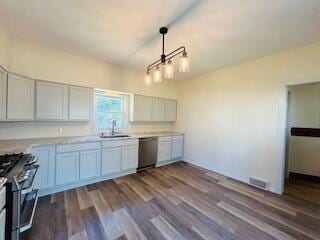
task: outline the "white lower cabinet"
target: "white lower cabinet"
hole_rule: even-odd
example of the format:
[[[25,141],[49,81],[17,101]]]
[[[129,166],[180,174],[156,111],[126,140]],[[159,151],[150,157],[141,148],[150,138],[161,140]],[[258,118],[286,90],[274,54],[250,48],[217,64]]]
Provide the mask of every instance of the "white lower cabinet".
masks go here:
[[[75,182],[79,180],[79,152],[75,152],[73,153],[69,153],[57,154],[56,157],[56,185],[58,185],[70,183]]]
[[[157,162],[160,162],[167,161],[171,160],[171,151],[172,147],[171,146],[172,144],[171,139],[170,141],[160,142],[158,144],[158,151]]]
[[[102,158],[101,171],[103,175],[119,172],[121,169],[121,147],[112,147],[108,148],[102,149]]]
[[[100,175],[101,163],[101,157],[100,150],[89,150],[91,151],[86,151],[80,152],[80,165],[79,163],[80,169],[80,180],[88,179],[90,178],[97,177]]]
[[[173,159],[182,158],[183,156],[183,140],[173,140],[172,143],[172,154],[171,158]]]
[[[38,157],[38,161],[37,163],[40,167],[38,170],[37,178],[36,183],[36,188],[41,189],[39,190],[50,188],[54,186],[55,184],[54,180],[55,178],[55,146],[46,146],[42,147],[37,147],[32,149],[32,154]]]
[[[121,170],[125,170],[136,169],[138,166],[138,145],[132,145],[130,146],[124,146],[122,147],[121,166]]]

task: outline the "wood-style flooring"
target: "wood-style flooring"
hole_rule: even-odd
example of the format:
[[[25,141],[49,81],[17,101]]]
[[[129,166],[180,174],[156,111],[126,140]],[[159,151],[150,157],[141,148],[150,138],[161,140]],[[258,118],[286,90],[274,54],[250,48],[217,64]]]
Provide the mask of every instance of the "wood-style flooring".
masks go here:
[[[312,202],[319,205],[320,208],[320,182],[316,182],[311,180],[290,177],[290,178],[286,180],[284,190],[286,194]]]
[[[172,165],[146,170],[139,173],[70,190],[41,198],[36,213],[32,230],[27,235],[27,240],[49,240],[53,239],[72,240],[128,239],[139,240],[149,239],[154,240],[170,239],[175,240],[190,239],[194,240],[207,239],[213,240],[230,239],[255,240],[278,239],[288,240],[293,239],[320,239],[320,206],[289,196],[280,196],[257,189],[215,173],[208,171],[183,163],[178,163]]]

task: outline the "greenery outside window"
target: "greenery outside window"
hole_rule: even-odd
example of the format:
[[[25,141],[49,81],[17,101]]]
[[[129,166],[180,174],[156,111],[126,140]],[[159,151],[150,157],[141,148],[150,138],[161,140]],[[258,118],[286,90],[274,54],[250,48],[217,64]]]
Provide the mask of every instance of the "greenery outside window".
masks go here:
[[[111,130],[112,128],[112,121],[115,120],[116,122],[116,128],[118,132],[124,129],[125,115],[125,97],[120,95],[108,94],[104,92],[96,92],[95,97],[95,123],[94,121],[96,131]]]

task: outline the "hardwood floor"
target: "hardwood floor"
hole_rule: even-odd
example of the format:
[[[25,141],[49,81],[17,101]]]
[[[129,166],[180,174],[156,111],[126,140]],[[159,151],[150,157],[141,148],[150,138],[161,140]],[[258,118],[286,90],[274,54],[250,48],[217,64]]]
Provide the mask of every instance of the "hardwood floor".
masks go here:
[[[281,239],[285,240],[294,239],[320,239],[320,206],[289,196],[280,196],[257,189],[215,173],[211,172],[182,163],[148,170],[135,174],[47,196],[40,199],[32,230],[27,235],[27,240],[60,239],[71,240],[128,239],[150,239],[154,240],[171,239],[177,240],[184,239],[213,239],[217,240],[226,239],[258,240],[273,239]]]
[[[285,188],[285,193],[294,197],[300,198],[314,203],[320,205],[320,182],[317,182],[309,180],[290,177],[287,181],[286,179]]]

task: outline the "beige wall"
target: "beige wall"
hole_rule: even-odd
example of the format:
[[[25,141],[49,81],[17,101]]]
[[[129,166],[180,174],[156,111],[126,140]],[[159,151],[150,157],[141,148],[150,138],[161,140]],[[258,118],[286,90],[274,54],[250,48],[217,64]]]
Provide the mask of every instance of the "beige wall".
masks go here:
[[[198,165],[237,179],[246,182],[249,176],[257,177],[268,181],[270,185],[269,190],[277,192],[282,192],[282,179],[283,181],[286,111],[287,85],[305,82],[320,81],[320,43],[284,52],[239,65],[212,72],[187,81],[181,81],[179,85],[178,120],[174,128],[185,133],[185,160]]]
[[[172,98],[177,98],[177,94],[176,85],[171,82],[149,87],[144,84],[144,73],[116,67],[110,64],[52,49],[47,48],[36,44],[21,40],[15,39],[11,39],[11,50],[9,56],[10,63],[5,65],[10,66],[9,70],[13,72],[28,76],[32,78],[51,81],[111,90]],[[27,122],[15,123],[0,123],[0,139],[43,137],[87,135],[92,133],[91,123],[72,123],[54,122],[50,123],[44,122],[41,123]],[[173,129],[171,123],[149,123],[142,124],[135,123],[133,124],[128,124],[127,131],[132,132],[168,131]],[[6,40],[0,34],[0,43]],[[59,132],[62,127],[63,133]]]
[[[0,65],[6,68],[6,69],[9,68],[10,58],[10,54],[11,46],[9,36],[7,30],[1,22],[0,23]]]

